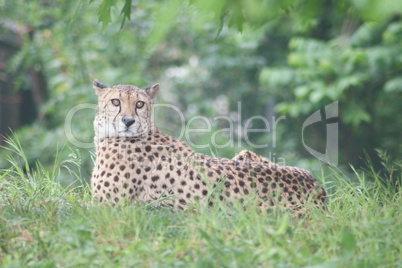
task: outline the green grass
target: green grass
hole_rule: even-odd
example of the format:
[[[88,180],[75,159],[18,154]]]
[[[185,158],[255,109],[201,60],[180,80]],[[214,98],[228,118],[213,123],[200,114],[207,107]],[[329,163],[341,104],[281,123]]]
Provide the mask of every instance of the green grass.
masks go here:
[[[226,209],[223,205],[211,209],[196,205],[192,211],[179,211],[172,209],[147,206],[124,205],[112,207],[105,205],[96,206],[91,203],[90,188],[85,184],[75,184],[64,188],[58,181],[64,168],[68,168],[72,177],[80,180],[80,174],[73,171],[77,164],[74,154],[66,161],[56,154],[54,168],[48,171],[39,164],[32,168],[28,165],[21,146],[17,140],[9,145],[13,152],[10,156],[11,168],[0,172],[0,267],[315,267],[402,267],[402,195],[400,189],[400,175],[390,167],[387,177],[374,173],[355,173],[353,181],[334,171],[321,175],[321,181],[331,193],[328,199],[328,212],[312,211],[308,218],[294,219],[285,213],[261,214],[250,208],[245,210],[240,207]],[[386,184],[384,180],[399,182],[398,186]]]

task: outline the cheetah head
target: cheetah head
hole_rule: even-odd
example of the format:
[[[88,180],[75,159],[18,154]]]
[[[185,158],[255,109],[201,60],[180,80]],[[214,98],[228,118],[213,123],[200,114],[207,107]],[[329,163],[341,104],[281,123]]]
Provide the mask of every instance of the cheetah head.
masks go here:
[[[93,85],[98,97],[98,104],[94,123],[95,133],[95,142],[97,143],[100,139],[108,137],[133,137],[138,136],[146,132],[150,129],[152,124],[151,117],[152,106],[159,89],[159,84],[142,89],[132,85],[117,85],[110,88],[97,80],[93,80]]]

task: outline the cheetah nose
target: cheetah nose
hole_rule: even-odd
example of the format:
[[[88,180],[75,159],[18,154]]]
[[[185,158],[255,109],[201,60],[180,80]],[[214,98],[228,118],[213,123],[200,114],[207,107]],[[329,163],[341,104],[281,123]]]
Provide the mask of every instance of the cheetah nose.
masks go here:
[[[135,123],[135,120],[131,117],[123,117],[122,119],[123,123],[127,126],[125,127],[129,127]]]

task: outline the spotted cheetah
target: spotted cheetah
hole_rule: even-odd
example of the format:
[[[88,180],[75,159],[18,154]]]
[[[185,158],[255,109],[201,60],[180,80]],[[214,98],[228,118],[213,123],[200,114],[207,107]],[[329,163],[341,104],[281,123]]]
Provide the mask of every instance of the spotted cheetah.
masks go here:
[[[279,165],[246,149],[232,159],[213,157],[195,152],[187,143],[159,131],[152,121],[152,107],[159,89],[159,83],[143,89],[130,85],[117,85],[110,88],[94,79],[93,85],[99,100],[94,123],[96,151],[97,157],[91,181],[94,199],[100,202],[107,201],[117,203],[127,199],[129,202],[162,200],[161,204],[187,209],[190,205],[198,202],[208,205],[212,205],[219,200],[229,204],[235,201],[245,204],[244,200],[254,199],[257,207],[264,212],[280,206],[295,212],[302,210],[308,202],[319,208],[324,207],[326,192],[318,184],[310,172],[299,168]]]

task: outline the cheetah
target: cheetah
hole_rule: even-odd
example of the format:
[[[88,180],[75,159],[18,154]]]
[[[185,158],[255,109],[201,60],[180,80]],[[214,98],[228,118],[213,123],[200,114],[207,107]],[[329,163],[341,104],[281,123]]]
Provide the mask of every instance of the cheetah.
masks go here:
[[[326,191],[317,182],[310,172],[296,167],[278,165],[265,158],[245,149],[232,159],[213,157],[197,153],[185,142],[159,131],[152,120],[152,108],[159,89],[159,83],[144,89],[131,85],[118,85],[109,87],[94,79],[93,85],[98,97],[98,104],[94,121],[96,153],[96,160],[91,183],[94,200],[98,202],[109,202],[115,204],[125,200],[129,202],[151,202],[160,199],[160,204],[185,209],[198,202],[211,206],[220,201],[231,205],[235,201],[243,203],[251,197],[256,200],[255,205],[262,211],[269,211],[280,206],[294,212],[301,211],[309,201],[314,207],[325,208]]]

